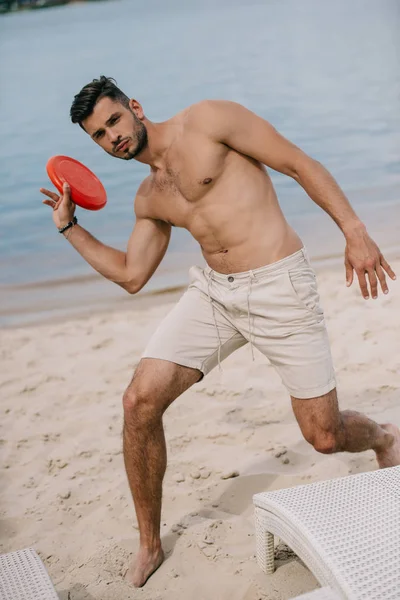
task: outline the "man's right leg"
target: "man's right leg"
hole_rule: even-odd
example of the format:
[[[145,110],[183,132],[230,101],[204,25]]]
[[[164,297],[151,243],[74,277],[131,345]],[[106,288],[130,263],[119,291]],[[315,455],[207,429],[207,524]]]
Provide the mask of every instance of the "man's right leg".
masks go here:
[[[138,520],[140,535],[140,548],[135,562],[128,573],[128,580],[137,587],[143,586],[149,576],[161,565],[164,557],[161,546],[160,531],[162,483],[166,467],[166,447],[162,419],[164,411],[179,396],[201,378],[202,374],[199,370],[181,366],[165,360],[146,358],[141,360],[133,378],[123,397],[124,415],[123,444],[125,466]]]
[[[221,361],[248,342],[235,327],[221,304],[223,290],[198,267],[190,269],[190,281],[189,288],[159,326],[149,341],[135,375],[124,396],[124,453],[126,469],[135,505],[140,531],[140,550],[135,564],[127,576],[135,586],[142,586],[150,575],[156,570],[163,560],[160,538],[160,526],[162,482],[166,466],[166,451],[162,420],[163,413],[172,401],[215,367]],[[215,294],[219,300],[213,303]]]

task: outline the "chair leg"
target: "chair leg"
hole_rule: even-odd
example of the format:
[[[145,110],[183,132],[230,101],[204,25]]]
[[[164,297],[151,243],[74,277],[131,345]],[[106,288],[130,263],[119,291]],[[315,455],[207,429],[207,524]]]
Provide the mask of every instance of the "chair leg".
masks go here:
[[[258,524],[256,532],[257,560],[258,564],[262,571],[268,574],[273,574],[275,569],[274,564],[274,535],[262,528],[262,525]]]

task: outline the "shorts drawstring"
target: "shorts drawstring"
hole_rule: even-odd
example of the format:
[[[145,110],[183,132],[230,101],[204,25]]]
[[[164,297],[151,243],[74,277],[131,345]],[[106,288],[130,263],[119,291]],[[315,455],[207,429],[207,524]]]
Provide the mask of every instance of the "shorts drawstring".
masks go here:
[[[211,297],[210,287],[212,282],[212,278],[213,270],[211,270],[208,276],[208,283],[207,288],[208,298],[212,308],[212,312],[218,339],[218,366],[220,371],[222,370],[221,363],[221,348],[222,344],[220,334],[218,327],[217,320],[215,314],[215,309],[214,304]]]
[[[252,321],[250,307],[250,298],[252,287],[252,285],[253,279],[257,279],[256,278],[252,270],[250,270],[249,273],[249,283],[247,293],[247,301],[248,317],[249,335],[249,339],[252,356],[252,358],[253,362],[255,360],[254,351],[253,335],[252,328]],[[254,321],[254,316],[253,318],[253,323]]]

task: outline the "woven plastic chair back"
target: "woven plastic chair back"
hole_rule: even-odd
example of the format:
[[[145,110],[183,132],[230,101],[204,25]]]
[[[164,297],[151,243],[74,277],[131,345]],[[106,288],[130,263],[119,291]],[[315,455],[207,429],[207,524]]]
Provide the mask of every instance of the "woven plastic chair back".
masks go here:
[[[271,572],[270,563],[273,558],[273,540],[271,533],[277,535],[295,551],[315,575],[322,586],[328,586],[349,600],[400,600],[400,466],[376,471],[255,495],[257,546],[259,565],[267,572]],[[268,541],[269,547],[266,552],[265,546]]]
[[[47,572],[41,560],[37,554],[32,548],[22,550],[0,555],[0,600],[60,600]]]

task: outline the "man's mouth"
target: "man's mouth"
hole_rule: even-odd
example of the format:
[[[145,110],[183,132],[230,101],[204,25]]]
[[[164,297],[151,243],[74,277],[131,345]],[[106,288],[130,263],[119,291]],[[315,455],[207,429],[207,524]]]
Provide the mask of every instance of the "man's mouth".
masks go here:
[[[126,140],[122,142],[116,147],[116,151],[118,152],[125,149],[128,145],[129,144],[129,140]]]

